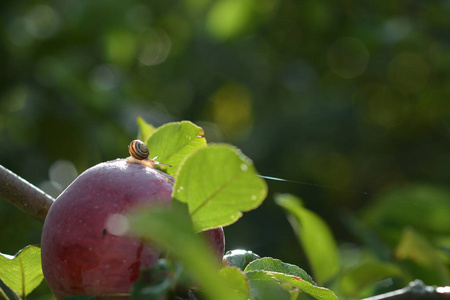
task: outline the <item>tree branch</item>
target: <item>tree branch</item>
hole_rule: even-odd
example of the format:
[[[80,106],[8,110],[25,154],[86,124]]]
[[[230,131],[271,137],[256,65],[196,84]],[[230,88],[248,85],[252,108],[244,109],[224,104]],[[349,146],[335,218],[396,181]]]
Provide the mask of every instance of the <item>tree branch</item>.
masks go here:
[[[25,213],[42,222],[44,221],[48,211],[55,199],[38,188],[4,167],[0,164],[0,197],[1,197],[7,200]]]
[[[420,280],[417,280],[410,282],[408,286],[402,289],[397,290],[387,293],[363,299],[361,300],[437,300],[450,299],[450,287],[439,287],[427,286]]]

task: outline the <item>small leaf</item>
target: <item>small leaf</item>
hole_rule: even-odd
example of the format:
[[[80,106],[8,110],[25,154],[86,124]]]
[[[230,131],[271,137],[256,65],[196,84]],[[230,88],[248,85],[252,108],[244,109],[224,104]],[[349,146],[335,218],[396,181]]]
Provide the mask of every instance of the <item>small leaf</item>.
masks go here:
[[[350,297],[358,297],[363,290],[368,286],[372,285],[381,280],[401,275],[401,270],[396,266],[391,264],[385,263],[375,262],[371,262],[360,265],[350,270],[343,275],[340,282],[341,291],[345,296]]]
[[[138,128],[139,130],[138,135],[138,139],[146,143],[150,137],[156,130],[152,125],[147,123],[142,117],[138,116],[137,119]]]
[[[255,260],[260,258],[260,256],[256,254],[251,251],[237,249],[239,250],[235,250],[227,251],[224,256],[223,260],[228,266],[233,267],[240,268],[238,269],[244,270],[247,265],[251,262]]]
[[[206,241],[193,231],[189,216],[185,205],[174,200],[170,209],[153,207],[139,212],[130,216],[130,223],[131,233],[137,236],[148,240],[162,248],[168,251],[174,256],[181,260],[185,267],[199,283],[208,299],[227,300],[234,300],[233,296],[234,292],[226,285],[223,284],[217,273],[219,269],[219,259],[215,256],[210,248],[206,245]]]
[[[281,273],[294,276],[299,277],[316,286],[316,284],[308,273],[299,267],[288,263],[285,263],[280,260],[269,257],[259,259],[255,260],[249,264],[247,266],[244,271],[246,272],[255,271],[268,271]]]
[[[249,286],[245,275],[242,271],[237,268],[233,267],[223,267],[219,272],[219,277],[221,277],[223,281],[229,288],[233,293],[233,299],[240,300],[247,300],[249,297]]]
[[[173,166],[166,169],[166,172],[171,175],[176,174],[177,171],[181,163],[185,158],[185,157],[198,149],[206,146],[206,142],[203,129],[188,121],[181,121],[183,122],[168,123],[156,129],[147,142],[147,146],[149,147],[151,157],[159,156],[156,161]]]
[[[15,255],[14,257],[0,253],[0,278],[6,286],[23,298],[34,290],[41,282],[43,278],[40,256],[40,248],[36,246],[31,245],[24,248]]]
[[[172,195],[175,199],[188,204],[190,214],[196,231],[200,231],[232,224],[241,217],[242,213],[253,209],[259,206],[267,195],[267,187],[263,179],[259,178],[251,160],[245,156],[236,148],[230,145],[222,144],[216,144],[200,149],[185,160],[177,176]]]
[[[291,216],[290,220],[299,240],[303,247],[313,270],[315,280],[321,284],[329,280],[336,275],[340,268],[337,245],[330,230],[324,221],[318,216],[301,205],[299,199],[292,195],[286,194],[281,194],[276,196],[276,203],[285,209]]]

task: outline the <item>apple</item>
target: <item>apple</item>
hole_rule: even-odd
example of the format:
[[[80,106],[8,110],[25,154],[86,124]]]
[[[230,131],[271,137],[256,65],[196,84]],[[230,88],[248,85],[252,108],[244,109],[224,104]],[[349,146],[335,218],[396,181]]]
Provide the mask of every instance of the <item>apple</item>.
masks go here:
[[[128,223],[125,213],[143,206],[170,204],[173,185],[172,177],[153,168],[137,163],[131,163],[123,158],[101,163],[85,171],[59,196],[50,209],[44,223],[41,242],[42,267],[45,279],[56,298],[60,299],[75,295],[103,295],[102,299],[108,299],[107,295],[129,293],[132,285],[137,281],[141,269],[154,267],[159,258],[159,251],[143,241],[127,235]],[[222,227],[202,232],[221,260],[224,250],[224,236]]]
[[[207,230],[200,233],[205,237],[205,238],[211,250],[215,253],[217,258],[221,261],[222,261],[225,251],[225,238],[224,231],[222,227],[218,227],[218,228]]]

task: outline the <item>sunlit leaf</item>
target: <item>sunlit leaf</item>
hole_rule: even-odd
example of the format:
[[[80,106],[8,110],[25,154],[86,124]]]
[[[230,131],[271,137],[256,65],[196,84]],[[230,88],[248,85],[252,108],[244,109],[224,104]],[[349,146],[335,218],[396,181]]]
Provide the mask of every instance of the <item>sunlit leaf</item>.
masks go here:
[[[414,230],[408,228],[404,230],[401,240],[394,252],[397,259],[415,263],[409,267],[417,272],[417,276],[424,276],[420,278],[429,284],[434,284],[445,285],[450,284],[450,275],[446,263],[448,262],[448,258],[442,253],[431,245],[427,240]]]
[[[138,139],[146,143],[152,134],[155,132],[156,128],[154,127],[150,124],[146,122],[141,116],[137,117],[137,122],[139,131],[138,134]]]
[[[251,210],[259,206],[267,195],[267,186],[263,180],[259,178],[251,160],[245,156],[236,148],[230,145],[218,144],[202,148],[187,158],[179,172],[174,186],[173,197],[188,204],[190,214],[196,231],[200,231],[231,224],[238,220],[244,212]]]
[[[131,232],[135,235],[148,240],[169,251],[171,255],[181,260],[185,267],[200,284],[204,293],[208,299],[227,300],[234,300],[235,292],[226,284],[222,284],[222,279],[217,275],[220,268],[219,261],[200,236],[193,231],[187,209],[184,204],[174,201],[171,209],[154,207],[150,209],[144,210],[130,217]]]
[[[244,270],[247,265],[251,262],[255,260],[260,258],[260,256],[252,252],[252,251],[237,249],[238,250],[234,250],[228,251],[226,252],[223,258],[223,261],[229,266],[238,268],[242,270]]]
[[[255,271],[268,271],[281,273],[294,276],[299,277],[308,282],[315,285],[315,283],[309,274],[298,266],[287,263],[282,262],[281,260],[269,257],[265,257],[260,259],[255,260],[249,264],[247,266],[244,271],[246,272]]]
[[[43,278],[40,256],[40,248],[36,246],[31,245],[26,247],[16,254],[14,257],[0,253],[0,278],[6,286],[23,298],[34,290],[41,282]]]
[[[199,149],[206,146],[206,142],[203,129],[188,121],[181,121],[183,122],[168,123],[156,129],[156,130],[150,137],[147,142],[147,146],[149,147],[151,158],[158,156],[157,161],[173,166],[167,168],[166,172],[171,175],[176,174],[181,162],[185,159],[186,156]]]
[[[305,251],[313,271],[315,280],[320,284],[329,280],[335,276],[339,270],[340,266],[337,245],[330,230],[324,221],[318,216],[302,206],[299,199],[292,195],[286,194],[281,194],[276,196],[276,203],[285,209],[290,215],[290,220],[293,226],[295,232]]]
[[[401,275],[402,271],[396,266],[388,263],[373,262],[359,265],[345,273],[341,278],[340,285],[342,293],[346,296],[351,297],[355,297],[360,296],[361,291],[362,291],[368,286],[372,285],[381,280]]]
[[[334,292],[328,289],[314,285],[307,281],[299,277],[289,275],[281,273],[273,272],[266,272],[268,273],[282,284],[288,284],[295,288],[299,289],[303,292],[308,294],[316,299],[325,300],[338,300],[338,299]]]

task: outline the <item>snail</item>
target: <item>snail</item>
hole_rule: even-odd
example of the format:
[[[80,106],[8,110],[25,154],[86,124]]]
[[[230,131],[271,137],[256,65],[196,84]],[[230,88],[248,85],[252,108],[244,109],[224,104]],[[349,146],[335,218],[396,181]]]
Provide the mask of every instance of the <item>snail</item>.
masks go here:
[[[147,167],[154,168],[155,164],[163,165],[166,166],[171,167],[171,165],[164,164],[156,161],[157,157],[157,156],[153,158],[154,159],[149,158],[150,153],[148,148],[147,146],[143,141],[139,140],[133,140],[128,147],[129,152],[130,156],[126,159],[128,163],[133,163],[140,164]]]
[[[139,160],[143,160],[149,157],[150,152],[146,144],[143,142],[139,140],[133,140],[128,147],[130,155],[135,158]]]

